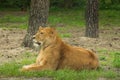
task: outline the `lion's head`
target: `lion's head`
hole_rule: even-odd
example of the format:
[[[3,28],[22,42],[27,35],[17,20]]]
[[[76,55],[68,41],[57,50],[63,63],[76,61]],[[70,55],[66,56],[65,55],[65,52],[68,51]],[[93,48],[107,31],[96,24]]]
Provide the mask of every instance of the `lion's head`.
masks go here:
[[[33,37],[33,41],[36,45],[36,43],[39,45],[47,45],[51,43],[55,40],[56,36],[56,33],[54,28],[47,27],[43,28],[44,27],[39,27],[39,29],[35,35]]]

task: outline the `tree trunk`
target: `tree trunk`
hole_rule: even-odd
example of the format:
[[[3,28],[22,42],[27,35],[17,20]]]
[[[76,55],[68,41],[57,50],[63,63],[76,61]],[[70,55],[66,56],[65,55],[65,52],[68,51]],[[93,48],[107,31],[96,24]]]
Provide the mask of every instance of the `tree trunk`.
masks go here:
[[[87,4],[86,15],[86,31],[85,36],[88,37],[94,38],[99,37],[99,33],[98,20],[98,0],[87,0]]]
[[[49,8],[49,0],[31,0],[30,13],[28,27],[29,25],[27,32],[27,33],[25,37],[23,42],[23,46],[33,48],[32,37],[37,31],[39,27],[40,26],[41,26],[45,27],[46,25],[47,20],[48,16]]]

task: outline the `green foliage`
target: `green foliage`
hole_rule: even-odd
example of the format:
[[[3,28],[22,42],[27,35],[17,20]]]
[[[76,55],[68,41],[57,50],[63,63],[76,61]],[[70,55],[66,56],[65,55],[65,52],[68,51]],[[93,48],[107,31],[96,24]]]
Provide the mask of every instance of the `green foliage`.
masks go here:
[[[51,4],[50,8],[56,9],[57,8],[70,8],[68,9],[73,8],[77,8],[81,9],[82,8],[83,9],[86,5],[86,1],[88,0],[50,0],[50,6]],[[0,8],[18,8],[22,10],[23,9],[28,9],[26,8],[30,7],[30,0],[0,0]],[[119,0],[101,0],[99,1],[100,5],[99,4],[100,9],[115,9],[119,10],[120,8],[120,4],[119,6],[120,2]]]
[[[18,8],[23,9],[21,8],[26,8],[30,5],[30,1],[28,0],[1,0],[0,3],[0,8]]]
[[[51,2],[50,0],[51,8],[76,8],[74,7],[84,8],[86,2],[85,1],[87,0],[51,0]]]
[[[119,0],[100,0],[100,6],[99,4],[100,9],[108,9],[119,10],[120,8],[120,4],[119,6],[120,2]]]

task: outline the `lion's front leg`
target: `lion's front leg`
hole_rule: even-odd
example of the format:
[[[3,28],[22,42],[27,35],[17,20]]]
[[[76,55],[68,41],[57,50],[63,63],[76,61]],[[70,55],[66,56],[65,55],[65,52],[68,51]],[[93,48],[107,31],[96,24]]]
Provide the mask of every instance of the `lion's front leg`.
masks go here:
[[[48,64],[46,60],[42,61],[40,63],[36,63],[28,65],[23,66],[21,70],[22,71],[29,71],[42,70],[53,70]]]
[[[22,67],[22,71],[29,71],[34,70],[32,71],[37,70],[42,70],[43,66],[42,66],[38,64],[33,64],[29,65],[26,65]]]

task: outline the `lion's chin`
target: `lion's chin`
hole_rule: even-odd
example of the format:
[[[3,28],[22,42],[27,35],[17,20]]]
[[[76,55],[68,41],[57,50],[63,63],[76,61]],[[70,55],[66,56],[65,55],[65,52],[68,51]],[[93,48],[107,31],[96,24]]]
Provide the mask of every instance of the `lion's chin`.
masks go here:
[[[32,44],[36,47],[39,47],[40,45],[41,44],[34,43]]]
[[[33,41],[33,45],[36,47],[38,47],[42,44],[34,39]]]

